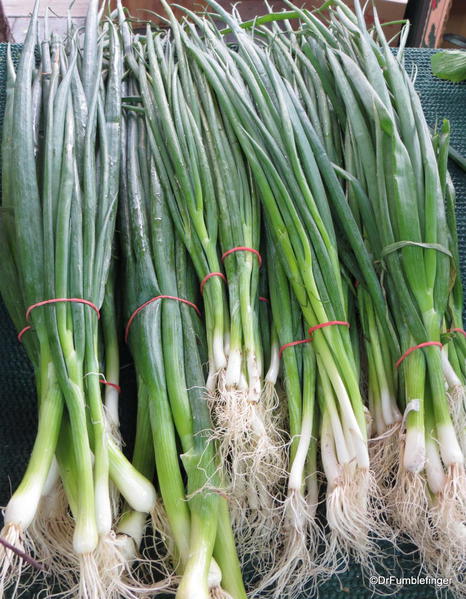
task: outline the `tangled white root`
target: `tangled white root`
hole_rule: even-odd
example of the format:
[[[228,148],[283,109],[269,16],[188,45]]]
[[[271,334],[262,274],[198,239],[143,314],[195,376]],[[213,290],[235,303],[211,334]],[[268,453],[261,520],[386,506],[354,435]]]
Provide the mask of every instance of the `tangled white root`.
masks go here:
[[[403,458],[401,455],[399,470],[395,480],[395,484],[387,497],[387,503],[389,519],[398,537],[403,541],[408,541],[417,547],[422,569],[428,573],[433,571],[429,564],[437,551],[437,533],[429,517],[430,500],[427,482],[424,473],[412,472],[406,470],[403,466]]]
[[[269,559],[264,556],[273,550],[279,512],[276,497],[279,489],[286,479],[286,443],[281,435],[278,427],[281,417],[278,408],[278,398],[273,387],[268,386],[258,401],[250,401],[247,391],[227,390],[224,383],[225,377],[220,375],[216,396],[210,395],[209,399],[214,425],[212,436],[217,444],[220,462],[224,467],[227,479],[226,484],[230,502],[233,525],[238,537],[241,557],[247,560],[248,553],[254,553],[254,559],[261,561]]]
[[[146,571],[145,578],[158,579],[162,576],[164,580],[177,583],[177,579],[173,574],[178,564],[174,562],[176,552],[170,529],[166,512],[160,497],[157,497],[156,503],[150,515],[152,526],[152,530],[149,536],[145,538],[146,549],[143,553],[139,567]],[[153,559],[155,554],[156,560]]]
[[[286,392],[278,383],[274,383],[266,380],[263,386],[263,391],[261,400],[264,404],[268,413],[270,413],[273,418],[272,426],[274,426],[275,430],[280,432],[281,438],[287,438],[289,427],[289,421],[288,404]]]
[[[78,560],[79,564],[78,577],[78,581],[74,588],[71,588],[67,596],[79,599],[106,599],[106,590],[100,575],[98,562],[96,558],[96,552],[80,554]]]
[[[80,556],[75,553],[73,546],[73,537],[74,523],[62,485],[57,483],[50,495],[42,499],[35,519],[30,529],[37,546],[37,554],[45,564],[48,571],[63,591],[59,596],[86,599],[133,599],[166,587],[168,583],[164,581],[145,587],[138,579],[136,573],[149,561],[137,555],[137,567],[133,569],[133,561],[129,559],[126,551],[128,540],[125,535],[117,535],[112,531],[107,535],[100,537],[97,549],[92,553]],[[134,558],[137,553],[135,547]]]
[[[174,593],[180,579],[169,573],[161,578],[159,573],[166,574],[158,565],[154,568],[154,560],[153,556],[147,556],[140,553],[133,538],[124,533],[120,533],[116,535],[116,544],[126,560],[121,576],[123,587],[123,592],[119,591],[118,597],[152,597],[159,592],[164,591]],[[157,581],[153,575],[154,571],[158,572],[156,575]]]
[[[450,579],[449,587],[455,597],[466,597],[466,478],[462,464],[448,467],[444,489],[432,499],[424,474],[408,472],[401,467],[396,479],[396,484],[389,498],[390,517],[401,535],[417,546],[420,554],[422,569],[433,578]]]
[[[38,558],[43,562],[47,570],[63,588],[71,588],[75,583],[75,569],[78,563],[73,547],[73,538],[74,522],[68,504],[67,498],[61,482],[57,482],[49,494],[41,498],[36,515],[29,529],[35,545]]]
[[[28,587],[38,578],[44,576],[44,572],[36,568],[27,561],[27,556],[37,560],[34,544],[28,531],[24,531],[17,524],[9,523],[3,527],[0,533],[0,537],[6,544],[0,544],[0,598],[4,597],[8,590],[7,598],[13,599],[19,594],[23,588]],[[24,554],[24,557],[10,549],[6,545],[10,545],[15,548],[20,552]]]
[[[220,462],[226,472],[226,491],[229,496],[232,520],[240,550],[240,558],[247,562],[252,553],[255,562],[263,564],[270,560],[270,553],[275,551],[276,543],[277,525],[280,515],[276,497],[280,484],[283,488],[286,477],[286,443],[280,433],[279,425],[281,417],[278,407],[278,398],[273,387],[268,385],[258,401],[250,401],[247,391],[227,390],[225,386],[225,377],[221,373],[216,395],[209,398],[214,424],[213,438],[217,444]]]
[[[349,558],[353,558],[368,575],[380,574],[384,556],[382,548],[378,545],[378,541],[389,541],[393,544],[395,539],[393,532],[384,519],[384,508],[375,478],[371,472],[366,469],[350,464],[346,464],[341,467],[341,472],[336,484],[327,490],[326,505],[327,520],[330,531],[327,552],[338,555],[337,568],[342,569],[348,562]]]
[[[398,422],[390,427],[381,435],[369,440],[369,452],[371,468],[377,484],[384,492],[392,487],[396,474],[399,469],[400,453],[400,446],[399,435],[401,424]]]
[[[101,579],[96,552],[79,555],[73,549],[73,521],[71,516],[56,513],[57,519],[53,518],[53,513],[45,509],[46,515],[42,514],[40,520],[34,524],[34,530],[40,544],[41,551],[48,556],[46,560],[47,566],[61,590],[59,596],[64,599],[105,599],[105,587]]]
[[[278,411],[278,399],[273,389],[267,386],[267,392],[262,395],[258,401],[251,401],[246,390],[227,390],[221,374],[216,395],[209,397],[214,423],[213,435],[218,444],[221,462],[227,466],[233,494],[236,495],[236,487],[239,477],[247,479],[240,485],[242,495],[245,484],[253,490],[261,485],[268,489],[276,485],[283,477],[285,473],[286,455],[285,451],[286,445],[280,433],[277,425],[280,419]]]
[[[243,565],[253,569],[257,575],[267,571],[276,560],[276,556],[280,545],[280,528],[281,510],[278,500],[267,491],[262,484],[253,489],[250,485],[246,486],[244,477],[239,477],[236,492],[238,499],[234,496],[230,501],[230,510],[239,558]],[[242,487],[247,497],[240,498]]]
[[[62,599],[114,599],[118,598],[129,599],[134,599],[143,595],[142,586],[134,578],[130,570],[131,566],[126,562],[122,562],[122,552],[116,541],[116,535],[111,534],[99,539],[99,545],[94,552],[71,556],[74,562],[72,567],[75,576],[74,584],[66,587],[64,591],[59,594]],[[125,579],[124,575],[129,575],[131,579]]]
[[[211,587],[209,590],[210,598],[213,599],[233,599],[232,596],[219,586],[214,586],[216,587]]]
[[[209,592],[210,598],[213,599],[233,599],[233,597],[228,593],[220,586],[213,586],[215,587],[210,587]]]
[[[137,568],[133,568],[136,558],[136,546],[132,558],[128,558],[128,540],[133,541],[123,534],[116,535],[112,530],[108,535],[100,537],[96,553],[96,559],[101,583],[106,590],[106,599],[135,599],[139,597],[152,595],[157,592],[168,589],[171,581],[167,578],[147,585],[138,579],[137,572],[142,572],[148,570],[144,566],[150,566],[149,559],[142,556],[137,555]]]
[[[432,576],[450,579],[449,587],[455,597],[466,597],[466,480],[463,466],[453,465],[448,468],[446,482],[443,491],[436,496],[429,514],[432,527],[435,531],[434,542],[430,545],[421,548],[424,566],[428,574]]]
[[[432,530],[428,520],[429,504],[429,499],[427,483],[424,475],[420,473],[407,471],[403,466],[403,457],[401,454],[399,469],[396,477],[394,486],[388,494],[386,500],[390,521],[400,536],[410,541],[419,547],[432,547]]]
[[[281,540],[275,561],[270,565],[260,581],[254,588],[253,595],[260,595],[268,589],[268,594],[274,598],[285,597],[292,599],[302,596],[304,590],[312,596],[317,586],[318,576],[324,574],[326,568],[317,555],[325,542],[325,535],[323,530],[319,525],[315,517],[316,506],[310,504],[301,491],[293,490],[282,504],[282,517],[277,537]]]
[[[106,590],[108,599],[134,599],[141,590],[140,585],[137,580],[133,577],[132,570],[132,563],[128,559],[125,551],[126,539],[121,535],[117,535],[112,531],[108,534],[100,537],[98,546],[96,550],[96,559],[101,583]]]
[[[460,443],[461,449],[466,456],[466,388],[462,385],[457,385],[448,391],[448,396],[450,412],[457,437]]]

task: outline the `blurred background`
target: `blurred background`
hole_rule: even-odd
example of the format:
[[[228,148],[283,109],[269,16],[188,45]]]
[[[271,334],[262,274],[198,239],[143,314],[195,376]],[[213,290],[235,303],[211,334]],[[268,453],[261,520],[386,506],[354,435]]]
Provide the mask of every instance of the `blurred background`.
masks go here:
[[[391,22],[409,18],[412,23],[408,46],[437,48],[459,46],[466,47],[466,0],[373,0],[382,22]],[[13,41],[20,42],[24,39],[29,15],[35,0],[0,0],[0,41]],[[158,20],[156,16],[148,12],[163,13],[160,0],[124,0],[124,4],[135,18]],[[64,28],[64,24],[59,22],[58,17],[66,16],[71,0],[44,0],[42,4],[54,11],[49,13],[50,28],[57,30]],[[238,5],[239,12],[245,20],[266,12],[265,0],[243,0]],[[70,10],[72,18],[78,23],[82,22],[86,13],[88,0],[75,0]],[[206,6],[203,0],[178,0],[178,3],[196,11]],[[322,4],[322,0],[295,0],[298,5],[313,8]],[[393,37],[393,45],[397,45],[397,33],[400,28],[400,23],[395,23],[386,30],[390,32],[388,37]],[[279,0],[270,0],[275,9],[286,8],[285,3]],[[236,0],[219,0],[222,5],[228,7]],[[370,7],[367,12],[368,24],[372,19],[372,10]],[[353,2],[349,0],[345,3],[351,6]]]

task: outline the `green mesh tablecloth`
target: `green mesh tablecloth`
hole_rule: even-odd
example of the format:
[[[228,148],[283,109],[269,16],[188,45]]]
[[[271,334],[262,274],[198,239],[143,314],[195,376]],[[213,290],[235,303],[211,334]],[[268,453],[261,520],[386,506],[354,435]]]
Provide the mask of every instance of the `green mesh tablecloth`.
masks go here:
[[[33,374],[25,354],[19,343],[3,306],[0,302],[0,404],[2,408],[0,419],[0,505],[5,506],[12,491],[18,483],[26,465],[34,439],[36,424],[36,412]],[[430,58],[432,50],[412,49],[406,52],[406,62],[409,70],[417,71],[416,84],[429,124],[433,125],[444,118],[450,119],[452,130],[452,144],[461,154],[466,154],[466,85],[439,81],[432,77],[430,71]],[[355,564],[348,572],[322,586],[320,596],[327,599],[365,599],[373,596],[373,591],[367,590],[361,576],[359,568]],[[452,164],[452,173],[458,196],[457,216],[463,280],[466,284],[466,176]],[[122,425],[124,437],[131,447],[132,427],[134,420],[134,374],[129,366],[122,371]],[[436,591],[431,585],[404,585],[394,596],[405,599],[428,599],[436,597]],[[393,568],[392,574],[416,577],[419,573],[419,566],[415,555],[398,556],[404,572],[399,567]],[[5,96],[5,65],[6,45],[0,43],[0,126],[3,119]],[[13,58],[17,60],[22,47],[15,44],[12,48]],[[27,599],[35,597],[36,593],[32,590],[23,597]],[[128,356],[123,356],[122,363],[126,365],[130,360]],[[384,587],[378,586],[377,591],[382,592]]]

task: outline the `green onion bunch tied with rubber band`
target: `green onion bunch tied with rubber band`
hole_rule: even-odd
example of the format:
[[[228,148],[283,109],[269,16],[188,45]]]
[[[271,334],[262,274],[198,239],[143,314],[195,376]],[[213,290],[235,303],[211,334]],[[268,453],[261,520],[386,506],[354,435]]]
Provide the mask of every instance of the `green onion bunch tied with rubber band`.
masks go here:
[[[147,45],[146,49],[149,68],[147,72],[145,63],[138,62],[138,78],[147,118],[152,132],[151,150],[155,155],[160,154],[157,164],[167,172],[167,177],[175,183],[173,197],[174,205],[170,205],[175,225],[178,229],[191,256],[197,272],[203,277],[210,272],[218,272],[222,270],[217,246],[218,230],[218,218],[211,180],[203,181],[199,176],[199,170],[206,159],[205,154],[191,156],[194,149],[186,144],[195,142],[188,137],[182,137],[176,127],[184,127],[183,114],[172,115],[174,104],[168,94],[175,77],[175,86],[179,76],[177,68],[174,73],[173,46],[169,38],[169,32],[154,37],[150,34],[146,36]],[[209,390],[215,391],[218,373],[226,367],[225,338],[228,331],[227,312],[225,307],[226,293],[221,278],[215,277],[205,285],[203,297],[205,307],[209,360],[209,375],[208,384]],[[188,119],[187,127],[194,127],[193,119]],[[179,109],[186,107],[183,102]]]
[[[273,381],[264,377],[264,365],[259,324],[259,270],[263,265],[263,258],[258,250],[260,239],[260,208],[259,199],[243,154],[229,123],[223,118],[209,85],[201,71],[192,64],[193,79],[199,94],[201,114],[200,124],[211,165],[219,214],[219,243],[227,277],[230,320],[228,362],[218,399],[214,400],[214,421],[218,429],[220,451],[230,466],[233,489],[238,501],[249,495],[248,506],[253,513],[265,516],[265,506],[269,500],[267,493],[280,479],[283,473],[283,452],[284,442],[280,434],[278,399]]]
[[[462,304],[458,274],[455,222],[452,216],[452,200],[446,165],[448,145],[448,128],[445,124],[440,131],[441,142],[432,139],[411,80],[403,67],[403,51],[407,29],[402,30],[401,44],[396,57],[391,52],[377,18],[375,22],[376,39],[367,32],[361,9],[357,6],[355,15],[337,0],[331,12],[330,42],[318,35],[317,26],[309,32],[304,49],[324,82],[332,86],[333,102],[341,127],[349,132],[355,168],[353,173],[363,188],[359,209],[374,259],[381,260],[385,270],[383,282],[400,342],[400,353],[396,362],[402,376],[401,403],[406,429],[400,450],[399,469],[392,492],[386,499],[397,527],[418,545],[427,571],[452,576],[454,588],[463,589],[465,544],[464,539],[464,500],[466,491],[464,473],[464,417],[457,418],[457,404],[464,405],[464,389],[459,378],[454,393],[447,393],[445,387],[451,387],[451,374],[454,370],[453,351],[441,347],[446,325],[459,320]],[[449,305],[455,307],[453,320]]]
[[[224,121],[202,72],[193,64],[189,64],[182,40],[183,31],[170,15],[171,30],[154,36],[149,27],[141,51],[146,52],[138,60],[138,82],[150,133],[149,144],[160,176],[172,189],[167,201],[178,235],[183,239],[199,278],[203,296],[206,324],[209,365],[208,389],[212,398],[213,437],[219,442],[218,449],[229,469],[229,479],[238,507],[240,521],[247,509],[246,526],[252,526],[251,519],[264,518],[271,489],[283,473],[282,457],[284,442],[273,421],[277,402],[270,385],[263,385],[264,369],[258,319],[258,283],[261,258],[258,249],[260,237],[260,218],[258,198],[243,156],[229,124]]]
[[[255,35],[269,42],[270,53],[279,72],[293,88],[317,135],[343,185],[352,214],[366,242],[367,251],[370,256],[376,235],[372,224],[364,226],[368,203],[360,184],[351,145],[351,133],[348,127],[339,126],[336,116],[343,114],[341,107],[332,103],[333,92],[322,74],[322,70],[306,49],[306,36],[294,30],[288,20],[284,22],[286,36],[275,21],[269,27],[258,25],[255,29]],[[339,234],[340,256],[349,277],[353,277],[358,298],[357,304],[366,352],[367,365],[368,405],[373,418],[372,422],[374,437],[370,444],[372,468],[377,478],[381,480],[387,477],[393,468],[397,452],[397,432],[402,417],[397,404],[397,391],[398,377],[392,366],[399,354],[398,342],[395,336],[391,317],[388,312],[384,315],[381,310],[388,310],[380,300],[380,294],[369,293],[365,286],[358,283],[364,278],[358,265],[358,256],[352,256],[350,239],[345,239],[343,223],[339,223],[337,217],[335,225]],[[330,43],[329,35],[312,13],[298,11],[304,22],[304,27],[309,26],[317,39],[322,38],[324,43]],[[350,330],[353,341],[358,338],[357,325]],[[356,359],[361,350],[355,346],[354,352]]]
[[[180,598],[222,596],[245,597],[240,567],[236,554],[226,500],[222,495],[222,472],[211,437],[211,424],[207,398],[206,377],[202,364],[205,360],[204,330],[199,324],[199,310],[189,298],[195,299],[198,292],[193,283],[196,279],[182,243],[175,233],[168,206],[168,196],[173,192],[164,175],[160,176],[158,167],[149,149],[151,131],[146,129],[145,119],[128,109],[122,152],[122,164],[126,165],[122,182],[121,203],[121,226],[127,323],[126,336],[135,359],[139,383],[139,404],[145,405],[150,426],[150,434],[163,509],[164,527],[170,541],[167,547],[167,561],[181,578],[175,595]],[[139,526],[133,530],[128,521],[124,530],[133,537],[137,548],[141,537]],[[133,81],[128,91],[134,94],[137,90],[137,82]],[[153,525],[156,529],[161,516],[153,515]],[[178,444],[182,451],[180,464]]]
[[[228,362],[223,381],[213,405],[213,419],[216,426],[220,453],[229,466],[231,482],[236,503],[243,504],[252,517],[246,519],[252,530],[258,528],[261,520],[264,526],[271,514],[267,510],[274,488],[283,476],[285,444],[280,431],[280,414],[273,376],[264,376],[264,364],[259,324],[259,272],[264,260],[258,249],[260,241],[260,209],[259,198],[244,156],[228,120],[224,119],[210,86],[201,70],[192,63],[193,82],[199,98],[200,112],[199,126],[209,158],[219,215],[219,243],[228,283],[229,323]]]
[[[269,294],[274,326],[280,347],[279,355],[282,365],[282,379],[288,411],[288,422],[290,439],[288,472],[285,493],[279,513],[280,517],[276,525],[275,547],[266,571],[260,583],[261,587],[271,589],[277,598],[287,592],[292,596],[300,592],[309,592],[309,580],[315,580],[327,570],[335,569],[324,561],[333,558],[332,554],[321,549],[325,546],[325,535],[322,525],[317,519],[316,513],[319,502],[319,483],[317,471],[318,427],[319,418],[316,397],[316,361],[312,344],[306,333],[300,308],[291,291],[290,285],[273,243],[268,234],[267,239],[267,263],[274,266],[269,269]]]
[[[13,281],[17,294],[17,307],[23,310],[23,326],[29,319],[30,326],[22,336],[35,367],[39,397],[39,430],[25,477],[7,505],[2,537],[17,547],[23,546],[76,597],[121,597],[120,578],[126,568],[112,529],[118,515],[110,498],[113,484],[135,510],[150,510],[156,497],[153,485],[133,468],[121,452],[111,430],[104,405],[99,341],[102,333],[99,321],[109,271],[118,197],[122,61],[119,36],[110,21],[99,23],[96,0],[89,7],[84,35],[71,32],[66,42],[54,34],[40,45],[40,64],[36,67],[35,51],[38,8],[36,4],[17,71],[8,60],[8,99],[4,121],[2,201],[2,233],[8,252],[8,277],[2,277],[2,294],[11,310],[13,306],[7,284]],[[65,495],[56,518],[72,513],[64,527],[36,521],[53,489]],[[1,546],[1,588],[18,585],[21,564],[7,548]],[[18,328],[22,328],[17,309],[12,314]],[[36,546],[34,534],[41,530]]]

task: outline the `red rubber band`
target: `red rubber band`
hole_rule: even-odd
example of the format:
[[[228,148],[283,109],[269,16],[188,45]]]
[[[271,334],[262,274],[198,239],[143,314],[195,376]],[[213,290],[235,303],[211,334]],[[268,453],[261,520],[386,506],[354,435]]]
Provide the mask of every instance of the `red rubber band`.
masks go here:
[[[26,320],[29,321],[32,310],[36,308],[44,305],[65,302],[79,303],[84,304],[92,308],[96,313],[99,320],[100,318],[100,312],[96,305],[88,300],[80,298],[55,298],[53,299],[45,300],[34,304],[28,307],[26,314]]]
[[[279,352],[279,358],[281,358],[283,352],[286,348],[303,344],[308,343],[312,341],[312,339],[308,338],[310,339],[305,339],[291,342],[287,343],[280,347]]]
[[[27,325],[17,334],[17,338],[20,343],[22,343],[22,338],[25,333],[32,328],[31,325]]]
[[[440,342],[432,341],[427,341],[429,342],[424,342],[420,344],[409,348],[398,360],[395,364],[395,367],[398,368],[404,360],[406,358],[413,352],[418,349],[425,347],[432,346],[437,346],[441,348],[442,348],[442,344]]]
[[[340,321],[334,320],[336,321],[330,321],[319,324],[309,328],[308,333],[311,337],[311,341],[312,339],[312,333],[317,330],[330,326],[338,325],[350,327],[350,323],[345,321]]]
[[[262,265],[262,258],[258,250],[251,248],[242,246],[238,246],[227,251],[223,254],[221,259],[222,261],[223,262],[227,256],[235,252],[240,251],[245,251],[250,252],[256,255],[258,260],[259,266],[260,268]]]
[[[460,328],[455,328],[451,329],[448,329],[447,332],[457,332],[463,334],[466,338],[466,331]]]
[[[203,290],[206,283],[210,278],[215,277],[220,277],[226,284],[227,280],[224,274],[220,272],[209,272],[203,279],[200,284],[200,289],[201,295],[203,294]]]
[[[174,300],[179,301],[188,305],[195,309],[199,317],[201,317],[201,313],[198,307],[193,303],[185,299],[174,296],[166,295],[159,295],[147,301],[137,308],[131,315],[125,328],[125,333],[124,337],[126,343],[128,339],[129,331],[131,325],[138,313],[142,311],[145,307],[154,302],[160,299],[170,299]]]
[[[282,346],[279,351],[279,357],[281,358],[284,349],[289,347],[306,343],[312,342],[312,333],[317,330],[329,326],[337,325],[348,326],[349,328],[350,324],[345,321],[330,321],[328,322],[322,323],[309,328],[308,332],[310,336],[308,339],[301,340],[288,343]]]
[[[117,390],[118,393],[121,393],[121,387],[118,385],[114,383],[101,379],[100,382],[102,384],[112,387]]]
[[[259,296],[259,300],[266,303],[270,303],[270,300],[269,299],[265,297]]]

